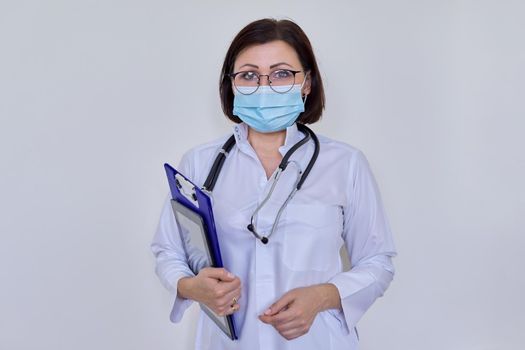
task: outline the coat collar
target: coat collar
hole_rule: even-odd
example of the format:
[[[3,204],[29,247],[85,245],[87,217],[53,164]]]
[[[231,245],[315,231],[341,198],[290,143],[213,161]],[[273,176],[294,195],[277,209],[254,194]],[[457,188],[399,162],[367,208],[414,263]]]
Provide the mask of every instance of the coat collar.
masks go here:
[[[279,148],[279,152],[284,156],[289,149],[298,142],[304,137],[297,127],[296,122],[286,129],[286,135],[284,144]],[[233,128],[236,143],[240,150],[245,151],[245,152],[249,149],[253,149],[248,140],[248,125],[243,122],[235,125]]]

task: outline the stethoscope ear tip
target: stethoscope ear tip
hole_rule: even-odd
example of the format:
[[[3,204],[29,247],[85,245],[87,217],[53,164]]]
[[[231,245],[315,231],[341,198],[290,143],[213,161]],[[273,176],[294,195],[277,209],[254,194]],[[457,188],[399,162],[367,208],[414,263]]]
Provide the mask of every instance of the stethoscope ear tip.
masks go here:
[[[258,235],[255,231],[253,224],[252,225],[251,223],[247,225],[247,229],[251,232],[252,232],[254,236],[258,239],[260,239],[263,244],[267,244],[269,240],[267,237],[263,236],[262,237]]]

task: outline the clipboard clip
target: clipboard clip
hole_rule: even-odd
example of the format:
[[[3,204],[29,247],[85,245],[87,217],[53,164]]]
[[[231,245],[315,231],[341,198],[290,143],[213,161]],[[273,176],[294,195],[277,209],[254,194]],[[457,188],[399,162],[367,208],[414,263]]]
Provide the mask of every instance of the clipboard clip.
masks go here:
[[[192,183],[185,179],[182,175],[178,174],[175,174],[175,183],[181,194],[189,201],[198,208],[199,206],[195,190],[195,188]]]

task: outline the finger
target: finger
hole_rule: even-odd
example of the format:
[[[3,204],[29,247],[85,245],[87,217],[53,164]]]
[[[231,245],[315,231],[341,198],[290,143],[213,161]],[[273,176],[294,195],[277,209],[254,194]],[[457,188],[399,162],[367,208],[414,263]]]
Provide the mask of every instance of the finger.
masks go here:
[[[241,288],[239,287],[228,291],[226,294],[226,297],[230,299],[234,298],[239,299],[238,297],[240,296],[241,292]]]
[[[237,289],[227,294],[222,298],[220,298],[219,303],[222,306],[231,306],[229,305],[235,304],[239,301],[241,293],[240,289]]]
[[[235,275],[230,272],[224,268],[206,268],[201,271],[204,271],[207,277],[210,277],[225,282],[230,282],[234,280],[236,278]]]
[[[225,299],[225,302],[229,304],[230,305],[237,304],[241,298],[241,291],[239,290],[234,290],[234,291],[228,294]]]
[[[264,323],[273,325],[275,327],[279,326],[278,325],[292,321],[294,319],[293,314],[288,312],[288,310],[279,313],[275,315],[259,315],[259,319]]]
[[[306,333],[306,332],[303,331],[299,329],[293,329],[291,330],[280,332],[279,333],[288,340],[291,340],[296,338]]]
[[[299,319],[291,319],[291,320],[277,324],[273,325],[278,331],[279,333],[288,332],[295,330],[299,331],[305,328],[306,328],[306,321]]]
[[[229,281],[224,281],[220,280],[219,282],[222,287],[229,291],[241,287],[241,282],[239,278],[237,277],[236,276],[233,280]]]
[[[240,309],[240,305],[238,304],[233,304],[235,305],[231,305],[227,313],[227,315],[230,315],[234,313]]]
[[[212,288],[214,292],[214,297],[218,299],[223,299],[229,296],[230,298],[234,297],[230,294],[240,294],[241,291],[240,282],[222,283],[222,282],[218,284],[214,284],[210,285],[210,288]]]
[[[272,324],[272,317],[270,316],[263,315],[259,315],[258,318],[264,323],[268,324]]]
[[[259,315],[258,318],[264,323],[274,325],[275,321],[275,315],[268,315],[262,314],[264,315]],[[283,310],[282,312],[284,312]]]
[[[240,309],[240,305],[237,303],[233,304],[232,304],[225,306],[218,307],[216,310],[217,315],[222,316],[226,316],[232,314]]]
[[[270,315],[270,316],[274,315],[278,313],[287,306],[291,303],[292,303],[295,298],[295,294],[293,292],[289,292],[285,294],[278,300],[267,309],[264,313],[264,315]]]
[[[232,304],[234,304],[238,303],[242,296],[241,292],[239,289],[236,294],[232,297]]]
[[[272,316],[270,315],[271,319],[271,323],[276,326],[291,322],[292,321],[298,318],[298,314],[294,308],[289,308],[276,314]]]

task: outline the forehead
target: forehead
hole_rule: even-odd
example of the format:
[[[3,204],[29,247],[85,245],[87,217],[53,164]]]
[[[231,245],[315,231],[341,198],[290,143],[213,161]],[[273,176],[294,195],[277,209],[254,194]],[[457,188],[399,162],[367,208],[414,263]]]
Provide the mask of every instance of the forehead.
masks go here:
[[[261,69],[267,69],[274,64],[284,62],[296,69],[302,69],[298,55],[294,48],[285,42],[280,40],[278,40],[262,44],[258,44],[250,46],[241,51],[236,58],[234,66],[235,70],[246,64],[256,65]]]

